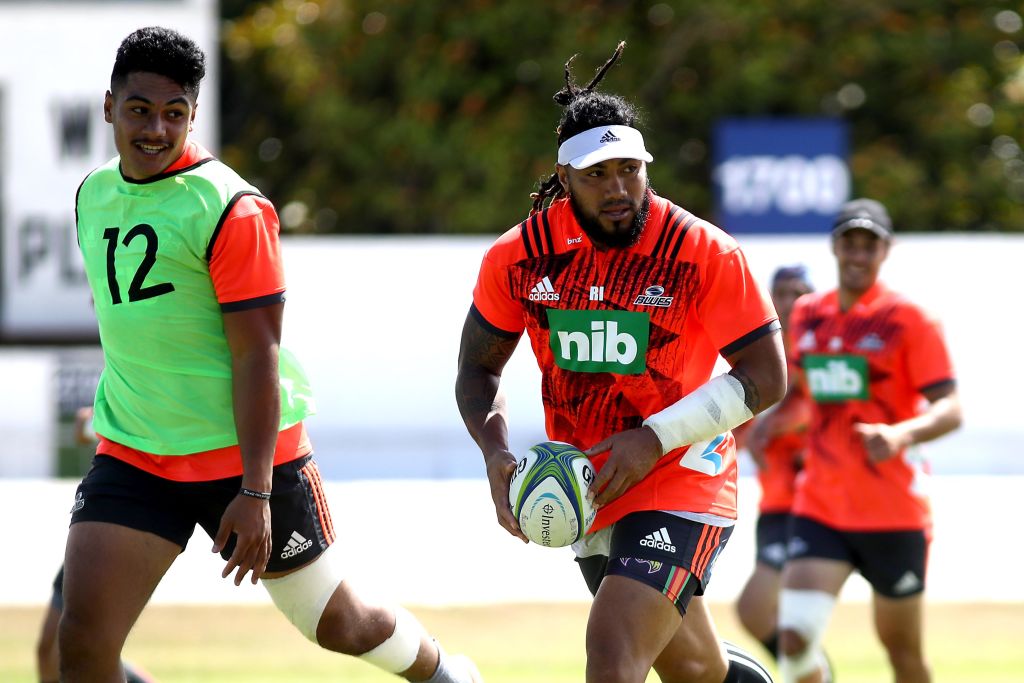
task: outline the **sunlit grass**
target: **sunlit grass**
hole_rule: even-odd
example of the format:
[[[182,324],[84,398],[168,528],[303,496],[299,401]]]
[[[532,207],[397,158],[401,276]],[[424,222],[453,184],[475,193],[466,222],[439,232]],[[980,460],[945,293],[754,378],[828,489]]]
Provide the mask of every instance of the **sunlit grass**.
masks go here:
[[[320,650],[302,638],[272,607],[228,606],[181,607],[153,606],[142,616],[126,647],[126,656],[167,683],[263,683],[333,681],[368,683],[396,680],[359,661]],[[584,654],[583,642],[587,605],[575,603],[413,610],[450,651],[466,652],[476,660],[489,683],[577,683],[583,680]],[[942,605],[927,606],[927,642],[936,683],[1018,683],[1024,679],[1024,604],[994,605]],[[882,651],[871,630],[870,612],[866,605],[843,604],[834,615],[826,642],[843,683],[883,683],[891,679]],[[43,609],[0,607],[0,682],[34,683],[33,651]],[[729,605],[712,606],[721,634],[763,655],[740,631]]]

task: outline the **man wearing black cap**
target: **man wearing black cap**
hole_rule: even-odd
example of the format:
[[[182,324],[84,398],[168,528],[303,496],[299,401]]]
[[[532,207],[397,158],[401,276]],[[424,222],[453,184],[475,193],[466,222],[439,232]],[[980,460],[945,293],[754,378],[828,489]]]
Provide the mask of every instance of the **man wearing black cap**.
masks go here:
[[[818,683],[822,680],[822,638],[840,590],[852,571],[858,570],[873,588],[874,625],[892,666],[896,683],[926,683],[931,680],[922,645],[922,616],[927,550],[931,535],[931,516],[923,485],[928,466],[912,446],[941,436],[959,427],[961,416],[953,369],[939,325],[919,307],[880,283],[877,276],[892,244],[892,222],[884,206],[872,199],[856,199],[843,205],[832,231],[832,248],[837,262],[839,287],[834,291],[805,295],[794,305],[787,344],[799,387],[810,397],[811,411],[803,473],[798,480],[779,607],[780,673],[784,683]],[[787,414],[788,396],[769,420]]]

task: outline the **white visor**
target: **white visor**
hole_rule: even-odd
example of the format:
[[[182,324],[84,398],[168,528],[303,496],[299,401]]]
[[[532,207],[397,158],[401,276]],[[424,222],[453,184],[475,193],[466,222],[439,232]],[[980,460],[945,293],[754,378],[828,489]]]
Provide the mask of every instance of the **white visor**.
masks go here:
[[[590,129],[571,137],[560,145],[558,152],[558,164],[571,166],[578,169],[586,168],[600,162],[615,158],[636,159],[648,162],[654,161],[652,155],[646,150],[642,134],[634,128],[620,125],[609,125]]]

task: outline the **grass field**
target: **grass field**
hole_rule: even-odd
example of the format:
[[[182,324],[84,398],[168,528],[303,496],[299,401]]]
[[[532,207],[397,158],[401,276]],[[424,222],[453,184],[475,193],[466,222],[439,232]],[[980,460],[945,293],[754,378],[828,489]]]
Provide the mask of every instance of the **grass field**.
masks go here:
[[[358,661],[324,652],[304,640],[270,607],[183,607],[153,606],[142,617],[126,646],[126,658],[141,664],[166,683],[271,683],[329,681],[368,683],[396,680]],[[583,680],[583,638],[587,605],[575,603],[414,610],[450,650],[473,655],[489,683],[577,683]],[[1024,604],[942,605],[928,606],[928,647],[936,683],[1019,683],[1024,680]],[[835,613],[826,641],[841,683],[883,683],[890,680],[881,650],[871,633],[868,606],[843,603]],[[41,620],[41,609],[0,607],[0,682],[29,683],[34,682],[33,643]],[[741,635],[728,605],[712,605],[721,635],[753,648]]]

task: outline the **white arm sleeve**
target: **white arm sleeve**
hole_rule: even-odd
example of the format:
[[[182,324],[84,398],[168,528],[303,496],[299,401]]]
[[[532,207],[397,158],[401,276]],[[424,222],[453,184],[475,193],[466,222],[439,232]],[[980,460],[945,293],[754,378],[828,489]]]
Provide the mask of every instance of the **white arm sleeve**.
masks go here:
[[[745,403],[745,392],[741,383],[730,374],[723,374],[713,378],[675,403],[643,421],[643,425],[650,427],[658,437],[662,445],[663,453],[700,441],[709,440],[739,425],[753,417],[752,413]]]

